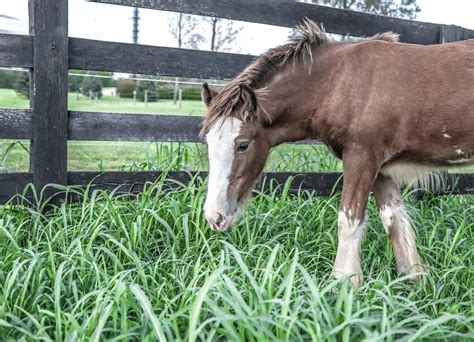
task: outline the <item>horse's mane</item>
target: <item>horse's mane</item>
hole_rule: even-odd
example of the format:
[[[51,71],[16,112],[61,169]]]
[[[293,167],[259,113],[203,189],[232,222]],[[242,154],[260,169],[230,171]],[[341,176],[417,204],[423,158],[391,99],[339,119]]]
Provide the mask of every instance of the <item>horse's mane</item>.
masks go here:
[[[286,65],[290,60],[294,62],[301,60],[309,71],[313,61],[312,51],[314,47],[320,46],[326,44],[329,40],[323,27],[306,18],[298,27],[296,33],[287,43],[271,49],[260,56],[242,72],[235,78],[222,88],[219,92],[212,100],[209,107],[208,114],[203,123],[201,134],[207,133],[212,125],[221,117],[229,117],[234,109],[238,104],[241,93],[241,89],[240,85],[244,84],[253,89],[263,82],[273,71]],[[245,121],[251,118],[251,104],[245,101],[241,104],[242,114],[242,119]]]

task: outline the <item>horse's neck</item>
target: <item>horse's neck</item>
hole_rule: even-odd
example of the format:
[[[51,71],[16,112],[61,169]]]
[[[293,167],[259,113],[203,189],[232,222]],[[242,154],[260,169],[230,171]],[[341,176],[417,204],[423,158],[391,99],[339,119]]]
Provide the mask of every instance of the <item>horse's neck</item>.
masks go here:
[[[291,69],[275,73],[262,92],[262,98],[259,102],[263,111],[271,117],[271,124],[267,126],[270,142],[273,147],[282,143],[314,138],[315,133],[309,124],[312,120],[312,117],[315,113],[314,103],[316,94],[308,89],[313,82],[313,78],[309,74],[307,70],[293,71]]]

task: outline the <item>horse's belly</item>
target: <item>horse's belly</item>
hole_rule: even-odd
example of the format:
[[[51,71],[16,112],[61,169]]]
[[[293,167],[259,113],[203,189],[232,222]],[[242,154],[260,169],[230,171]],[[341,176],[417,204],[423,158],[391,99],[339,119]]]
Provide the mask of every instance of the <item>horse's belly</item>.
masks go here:
[[[452,168],[457,168],[472,165],[474,165],[474,159],[472,156],[468,159],[463,159],[447,160],[445,165],[425,165],[408,162],[398,161],[400,162],[392,162],[388,165],[382,166],[380,172],[382,175],[390,177],[401,186],[404,185],[419,187],[426,189],[439,189],[443,187],[444,183],[444,179],[442,171]]]
[[[419,186],[425,188],[430,188],[436,185],[433,178],[443,169],[439,167],[423,165],[414,163],[402,162],[393,162],[381,168],[380,173],[385,176],[390,177],[401,186],[403,185],[414,186]]]

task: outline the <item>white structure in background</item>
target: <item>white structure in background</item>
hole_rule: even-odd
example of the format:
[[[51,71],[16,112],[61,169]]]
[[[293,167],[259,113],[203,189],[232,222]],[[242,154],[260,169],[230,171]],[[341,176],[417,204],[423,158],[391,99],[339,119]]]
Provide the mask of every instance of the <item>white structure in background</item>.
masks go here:
[[[105,96],[116,96],[117,94],[117,88],[115,87],[106,87],[102,88],[102,95]]]

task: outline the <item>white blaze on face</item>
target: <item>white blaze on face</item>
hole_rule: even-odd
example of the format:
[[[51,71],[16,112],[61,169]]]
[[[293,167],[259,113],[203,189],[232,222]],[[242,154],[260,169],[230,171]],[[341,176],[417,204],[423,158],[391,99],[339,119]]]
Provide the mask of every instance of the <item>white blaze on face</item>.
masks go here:
[[[230,208],[228,203],[227,194],[235,150],[235,139],[239,134],[243,122],[239,119],[233,117],[229,117],[218,120],[211,128],[206,136],[206,140],[208,145],[209,165],[208,190],[204,208],[206,217],[210,221],[216,221],[218,214],[223,215],[225,220],[221,228],[213,227],[219,230],[225,230],[232,223],[234,212],[236,208]]]

